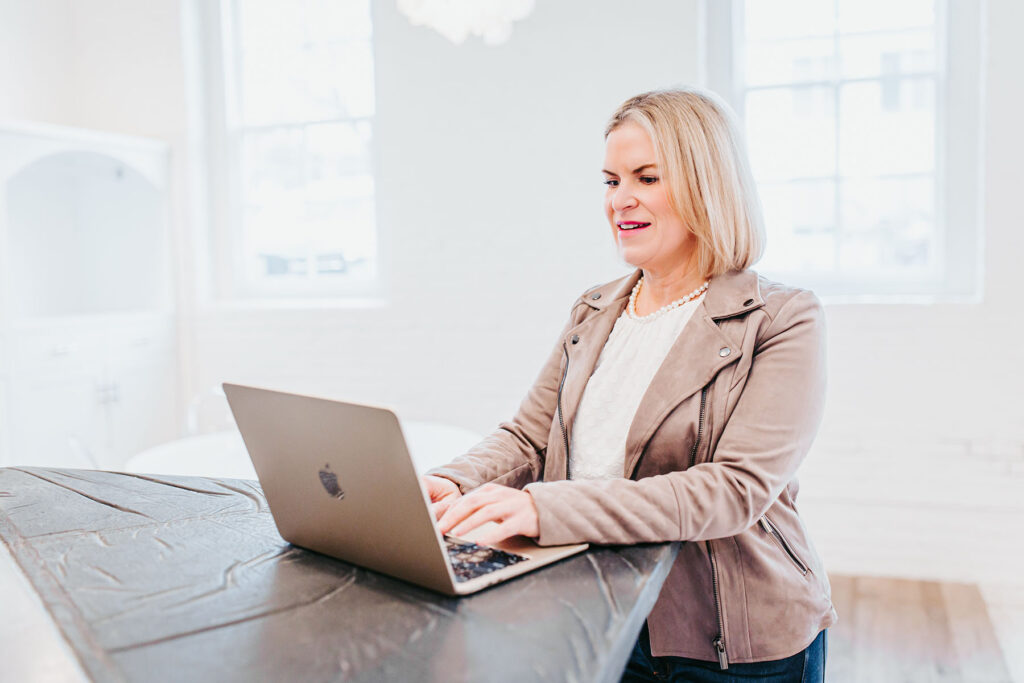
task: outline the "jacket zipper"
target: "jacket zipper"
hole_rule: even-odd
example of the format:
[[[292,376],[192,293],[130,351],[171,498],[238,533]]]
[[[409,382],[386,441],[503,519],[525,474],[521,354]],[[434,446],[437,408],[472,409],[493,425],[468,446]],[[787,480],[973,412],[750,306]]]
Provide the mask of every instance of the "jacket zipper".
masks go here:
[[[716,612],[719,634],[712,642],[712,644],[717,654],[719,665],[722,670],[728,669],[728,660],[726,648],[724,626],[724,617],[721,605],[717,569],[717,564],[712,544],[710,540],[706,542],[711,569],[713,596]],[[706,386],[702,389],[699,415],[697,436],[691,452],[690,461],[690,468],[696,464],[696,457],[703,434],[706,410],[708,388]]]
[[[761,516],[759,521],[764,531],[770,535],[803,575],[807,574],[808,570],[807,566],[800,560],[784,537],[775,525],[768,518],[766,514]]]
[[[560,428],[562,433],[565,450],[566,472],[568,479],[569,467],[569,443],[565,424],[563,419],[562,402],[562,391],[567,374],[569,365],[569,356],[565,342],[563,342],[563,353],[565,357],[565,365],[559,385],[557,395],[557,409]]]
[[[707,388],[706,386],[701,390],[701,395],[699,416],[697,436],[691,451],[689,467],[693,467],[696,463],[696,458],[698,449],[702,436],[706,406]]]
[[[718,622],[719,634],[711,643],[716,651],[720,668],[724,670],[728,669],[728,660],[726,648],[724,626],[724,619],[720,601],[716,559],[711,541],[707,541],[707,549],[711,565],[713,594]]]

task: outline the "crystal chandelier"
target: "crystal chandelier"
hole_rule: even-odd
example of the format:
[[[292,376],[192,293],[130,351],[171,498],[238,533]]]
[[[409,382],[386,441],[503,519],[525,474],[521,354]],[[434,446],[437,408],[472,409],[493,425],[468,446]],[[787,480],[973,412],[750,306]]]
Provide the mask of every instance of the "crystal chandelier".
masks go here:
[[[432,28],[455,44],[461,44],[469,35],[480,36],[486,44],[494,45],[506,42],[512,33],[512,22],[525,18],[534,8],[535,0],[398,0],[398,9],[415,25],[424,25]]]

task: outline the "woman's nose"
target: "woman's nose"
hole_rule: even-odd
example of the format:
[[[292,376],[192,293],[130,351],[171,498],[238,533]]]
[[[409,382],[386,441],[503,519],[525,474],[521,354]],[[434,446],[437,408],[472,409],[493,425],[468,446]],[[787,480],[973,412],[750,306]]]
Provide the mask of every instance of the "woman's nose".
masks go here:
[[[615,190],[612,197],[612,208],[617,212],[635,207],[638,202],[631,186],[627,184],[620,184]]]

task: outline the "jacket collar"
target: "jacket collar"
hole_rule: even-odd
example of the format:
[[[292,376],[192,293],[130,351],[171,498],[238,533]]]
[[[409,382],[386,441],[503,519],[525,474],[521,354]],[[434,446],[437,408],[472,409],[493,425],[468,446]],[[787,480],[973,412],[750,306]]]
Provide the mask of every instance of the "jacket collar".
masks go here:
[[[712,320],[719,320],[741,314],[762,306],[764,302],[760,291],[757,272],[749,270],[733,271],[712,278],[703,301],[703,309]],[[641,275],[641,270],[637,269],[632,273],[624,277],[588,290],[578,300],[598,311],[613,308],[621,313],[629,296]]]

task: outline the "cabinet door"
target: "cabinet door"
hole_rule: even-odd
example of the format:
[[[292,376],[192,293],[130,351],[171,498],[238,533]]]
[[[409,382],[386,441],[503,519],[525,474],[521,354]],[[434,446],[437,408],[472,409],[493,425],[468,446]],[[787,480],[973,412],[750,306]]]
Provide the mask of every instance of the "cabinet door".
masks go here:
[[[71,379],[61,380],[16,377],[11,379],[8,401],[9,450],[5,459],[12,465],[48,466],[98,469],[108,458],[109,445],[106,438],[108,416],[104,403],[104,386],[98,373],[89,374],[83,373]]]
[[[111,431],[111,460],[104,466],[118,469],[122,468],[127,459],[148,448],[178,437],[176,413],[177,402],[176,383],[176,368],[173,355],[168,354],[145,363],[135,363],[119,368],[112,380],[113,400],[110,405]]]

